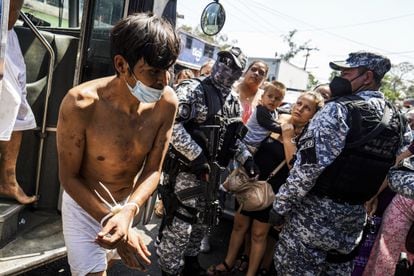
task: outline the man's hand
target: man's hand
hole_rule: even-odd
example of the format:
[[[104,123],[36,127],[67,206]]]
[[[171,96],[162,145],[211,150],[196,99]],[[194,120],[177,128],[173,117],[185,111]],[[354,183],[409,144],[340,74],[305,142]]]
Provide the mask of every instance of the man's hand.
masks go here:
[[[369,201],[365,202],[364,206],[368,215],[371,216],[373,216],[375,213],[377,209],[378,204],[378,200],[377,196],[372,197]]]
[[[252,178],[258,175],[260,172],[258,167],[253,160],[252,156],[251,158],[250,156],[245,162],[243,165],[244,168],[247,174],[250,178]]]
[[[126,266],[132,269],[136,269],[142,271],[146,271],[146,266],[152,264],[148,257],[152,255],[151,254],[141,238],[140,237],[135,229],[130,228],[128,235],[128,240],[120,242],[117,247],[117,251]]]
[[[286,141],[293,141],[293,140],[295,136],[294,126],[291,123],[285,122],[281,124],[282,134],[283,140]]]
[[[281,215],[278,213],[272,208],[269,213],[269,219],[268,223],[272,225],[278,230],[280,231],[285,222],[285,219],[283,215]]]
[[[210,173],[210,167],[208,163],[208,161],[204,154],[201,152],[199,156],[190,163],[190,165],[191,173],[192,173],[198,177],[200,178],[200,177]]]
[[[106,221],[107,222],[97,236],[96,241],[101,247],[108,249],[112,249],[116,248],[121,241],[128,241],[128,232],[132,222],[134,215],[134,208],[125,207],[112,217]]]

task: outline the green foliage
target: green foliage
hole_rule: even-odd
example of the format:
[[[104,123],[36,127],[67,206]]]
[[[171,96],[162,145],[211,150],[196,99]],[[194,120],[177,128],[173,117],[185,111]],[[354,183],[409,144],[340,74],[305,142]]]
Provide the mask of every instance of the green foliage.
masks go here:
[[[382,81],[381,91],[382,91],[385,97],[385,98],[394,103],[398,98],[399,98],[400,94],[395,88],[396,86],[394,81],[393,80],[393,76],[389,75],[385,75]]]
[[[235,44],[237,44],[237,40],[228,41],[228,37],[226,34],[222,34],[220,33],[216,35],[212,36],[206,35],[206,34],[202,32],[201,28],[199,25],[195,28],[194,29],[190,26],[186,25],[183,25],[178,28],[197,37],[211,44],[217,45],[220,49],[225,49],[230,47]]]
[[[312,89],[318,85],[319,84],[321,83],[315,78],[315,77],[312,73],[308,73],[308,81],[307,88],[308,90]]]
[[[283,37],[284,41],[288,43],[289,50],[285,53],[280,56],[282,60],[288,61],[295,57],[299,52],[303,51],[307,48],[308,48],[309,41],[308,41],[301,45],[298,45],[298,44],[294,42],[294,37],[297,32],[296,28],[288,33],[288,35],[284,35]]]
[[[207,42],[214,44],[215,44],[215,36],[210,36],[203,33],[199,25],[192,33],[196,36],[202,39]]]
[[[406,97],[409,98],[414,98],[414,81],[409,81],[409,84],[406,91]]]
[[[414,95],[414,84],[410,77],[414,71],[414,65],[408,62],[404,62],[394,65],[393,65],[389,73],[385,75],[382,81],[381,91],[383,92],[386,98],[392,102],[395,102],[399,100],[403,100],[404,98],[413,97]]]
[[[183,25],[179,27],[179,30],[182,30],[189,33],[192,33],[192,27],[188,25]]]
[[[330,75],[329,80],[330,82],[335,76],[339,76],[340,75],[340,71],[337,71],[333,70]]]

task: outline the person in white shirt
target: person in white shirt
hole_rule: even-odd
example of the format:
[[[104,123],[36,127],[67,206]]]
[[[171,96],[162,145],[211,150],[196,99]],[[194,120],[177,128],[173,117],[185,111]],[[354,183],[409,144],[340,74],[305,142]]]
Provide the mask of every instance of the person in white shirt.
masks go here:
[[[1,81],[0,104],[0,195],[13,198],[22,204],[30,204],[37,200],[37,196],[27,196],[18,183],[16,179],[16,163],[20,147],[22,136],[22,131],[35,128],[36,124],[35,118],[26,98],[26,68],[16,33],[13,28],[18,18],[20,10],[23,4],[23,0],[10,1],[7,44],[5,55],[4,70],[3,80]]]

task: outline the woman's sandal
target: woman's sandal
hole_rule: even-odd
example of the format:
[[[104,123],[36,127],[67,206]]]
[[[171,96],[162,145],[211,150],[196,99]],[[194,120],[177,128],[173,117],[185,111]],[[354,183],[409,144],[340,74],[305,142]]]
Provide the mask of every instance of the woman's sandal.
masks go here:
[[[234,267],[240,271],[241,272],[243,272],[247,270],[249,262],[249,257],[247,255],[243,254],[236,260],[235,265]]]
[[[207,275],[228,275],[232,272],[232,268],[224,261],[222,263],[215,265],[210,266],[207,270]],[[217,269],[218,266],[222,264],[225,268],[225,270],[221,270]]]

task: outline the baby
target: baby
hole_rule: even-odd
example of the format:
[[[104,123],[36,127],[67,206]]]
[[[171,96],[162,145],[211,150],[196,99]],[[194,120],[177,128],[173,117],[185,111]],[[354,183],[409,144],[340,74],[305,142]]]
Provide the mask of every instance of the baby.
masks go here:
[[[253,155],[256,152],[261,142],[273,132],[281,134],[281,125],[277,122],[278,116],[277,109],[282,102],[285,94],[285,89],[279,85],[279,82],[274,81],[272,82],[267,82],[264,86],[264,91],[261,97],[261,102],[257,106],[254,112],[246,124],[248,131],[244,140]]]

